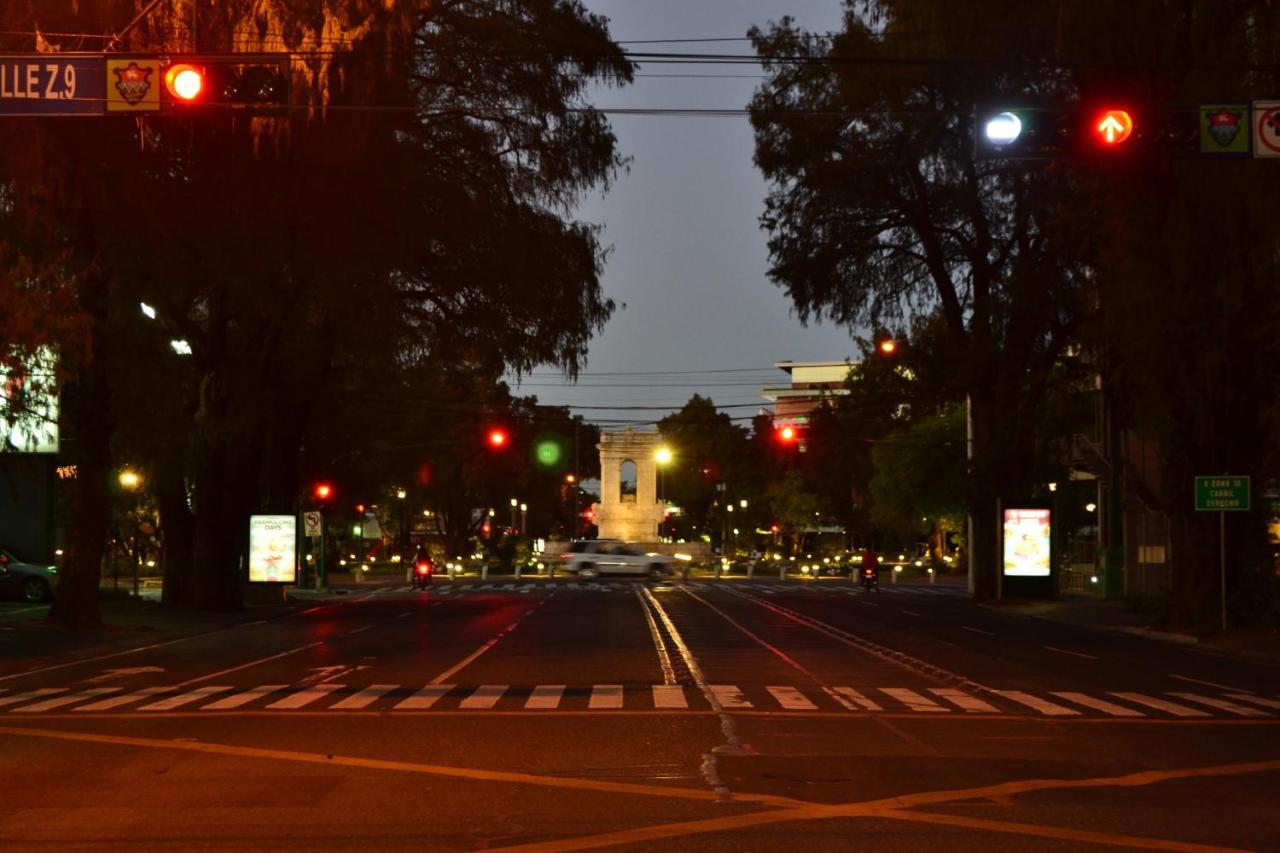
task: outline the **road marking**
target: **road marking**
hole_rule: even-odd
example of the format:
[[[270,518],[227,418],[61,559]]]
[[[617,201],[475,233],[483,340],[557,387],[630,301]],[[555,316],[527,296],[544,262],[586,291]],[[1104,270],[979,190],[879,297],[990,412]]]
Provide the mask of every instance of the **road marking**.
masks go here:
[[[817,710],[817,706],[808,699],[798,690],[792,687],[768,686],[767,690],[784,709],[794,711]]]
[[[258,659],[226,669],[204,675],[173,685],[175,689],[209,680],[256,666],[260,664],[288,656],[307,649],[322,645],[324,642],[313,642],[266,657]]]
[[[188,692],[165,698],[136,709],[140,711],[165,711],[170,710],[205,699],[213,695],[234,689],[234,686],[229,685],[225,686],[204,686]]]
[[[880,705],[868,698],[859,691],[851,687],[844,686],[832,687],[832,693],[851,701],[859,708],[871,711],[881,711],[884,709]]]
[[[594,685],[588,707],[594,709],[617,709],[623,707],[623,687],[619,685]]]
[[[1021,691],[1005,690],[996,690],[995,693],[1005,698],[1031,708],[1047,716],[1072,716],[1079,715],[1079,711],[1059,705]]]
[[[929,692],[951,702],[967,712],[979,712],[983,713],[998,712],[997,708],[984,701],[953,688],[929,688]]]
[[[652,687],[654,707],[658,709],[685,709],[689,707],[682,685],[656,685]]]
[[[1080,705],[1102,711],[1113,716],[1128,717],[1142,717],[1147,716],[1138,710],[1114,704],[1101,699],[1095,698],[1083,693],[1067,691],[1053,691],[1052,695]]]
[[[70,688],[43,688],[34,690],[0,699],[0,707],[18,704],[28,700],[35,699],[54,694],[67,692]]]
[[[349,636],[361,633],[370,629],[375,626],[371,625],[366,625],[359,628],[347,632]]]
[[[1168,713],[1180,717],[1208,717],[1208,713],[1200,709],[1192,708],[1155,697],[1148,696],[1140,693],[1120,692],[1111,691],[1110,695],[1124,700]]]
[[[752,703],[746,699],[738,687],[731,685],[708,685],[710,691],[720,706],[724,708],[738,708],[745,709],[754,707]]]
[[[389,685],[375,684],[365,688],[357,693],[338,702],[331,707],[339,710],[364,708],[370,705],[383,695],[396,689],[400,685]]]
[[[124,688],[118,687],[103,687],[90,689],[76,694],[60,696],[30,705],[10,709],[10,713],[37,713],[51,710],[81,701],[103,695],[118,692]]]
[[[441,673],[434,678],[431,683],[435,684],[442,683],[478,658],[490,649],[508,633],[517,626],[519,620],[510,624],[453,667]],[[520,618],[526,618],[528,613]]]
[[[1175,674],[1170,674],[1169,677],[1175,679],[1191,683],[1228,691],[1242,693],[1251,693],[1254,691],[1245,690],[1238,688]]]
[[[885,694],[907,706],[913,711],[928,712],[940,712],[947,713],[949,709],[939,705],[926,697],[910,689],[888,688],[878,688],[880,692]]]
[[[664,678],[664,684],[669,685],[677,684],[670,658],[651,611],[643,595],[636,589],[635,593],[645,615],[659,660],[660,667]]]
[[[997,635],[993,632],[969,626],[961,626],[962,629],[968,631],[982,635],[989,636],[995,636]]]
[[[1173,692],[1168,694],[1188,701],[1222,710],[1242,716],[1253,717],[1271,717],[1269,713],[1256,708],[1248,707],[1224,700],[1198,694]]]
[[[289,695],[277,701],[266,706],[269,709],[291,710],[300,708],[321,699],[335,691],[341,689],[344,685],[332,683],[325,683],[312,685],[300,690],[295,691]]]
[[[917,612],[905,609],[901,609],[900,612],[914,617],[919,617],[921,614]]]
[[[407,611],[398,615],[398,618],[402,618],[401,619],[410,617],[412,615],[412,611]]]
[[[228,710],[240,707],[252,701],[281,690],[287,689],[290,685],[284,684],[262,685],[223,698],[201,708],[202,711],[217,710]]]
[[[469,696],[461,701],[459,707],[463,709],[487,709],[495,706],[507,689],[508,685],[481,685]]]
[[[1280,710],[1280,702],[1271,699],[1236,693],[1228,694],[1228,698],[1236,700],[1255,704],[1274,709]]]
[[[122,696],[118,696],[74,708],[73,712],[89,712],[109,710],[136,701],[141,701],[159,694],[173,691],[176,688],[169,686],[156,686],[144,688]]]
[[[453,686],[449,684],[434,684],[417,691],[394,707],[398,710],[414,710],[431,708],[440,698],[449,693]]]
[[[558,707],[567,685],[538,685],[532,692],[524,706],[528,710],[552,710]]]
[[[1046,645],[1041,647],[1052,652],[1093,660],[1098,660],[1098,657],[1088,654],[1059,648]]]

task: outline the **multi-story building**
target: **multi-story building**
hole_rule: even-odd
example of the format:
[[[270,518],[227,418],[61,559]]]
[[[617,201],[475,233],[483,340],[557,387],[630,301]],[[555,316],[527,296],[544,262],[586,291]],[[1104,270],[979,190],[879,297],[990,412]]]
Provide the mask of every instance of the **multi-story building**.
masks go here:
[[[847,361],[800,362],[783,361],[776,363],[776,367],[790,375],[790,383],[786,385],[765,387],[761,395],[774,404],[774,423],[781,425],[789,424],[802,427],[808,423],[810,414],[815,408],[831,398],[849,394],[844,384],[854,363]]]

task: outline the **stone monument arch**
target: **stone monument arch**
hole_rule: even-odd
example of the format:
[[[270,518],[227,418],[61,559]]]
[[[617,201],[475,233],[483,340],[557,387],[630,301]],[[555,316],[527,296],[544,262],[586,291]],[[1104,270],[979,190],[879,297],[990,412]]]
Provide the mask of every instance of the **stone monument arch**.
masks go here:
[[[657,493],[657,467],[655,453],[659,445],[659,435],[655,432],[638,432],[630,428],[623,431],[602,433],[599,446],[601,499],[594,509],[600,538],[656,544],[659,540],[659,526],[664,516],[664,507],[659,503]],[[622,475],[623,465],[633,463],[635,470],[635,492],[624,488]]]

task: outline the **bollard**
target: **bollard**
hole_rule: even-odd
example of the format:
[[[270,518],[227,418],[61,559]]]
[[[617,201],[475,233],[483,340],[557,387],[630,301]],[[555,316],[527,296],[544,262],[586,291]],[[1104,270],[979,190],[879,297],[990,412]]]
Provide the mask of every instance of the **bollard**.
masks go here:
[[[687,581],[689,572],[689,562],[684,560],[681,564],[682,568],[681,572],[683,581]]]
[[[715,565],[715,571],[714,576],[718,581],[721,577],[722,569],[722,562],[717,561]]]
[[[891,584],[896,584],[897,582],[898,571],[896,567],[891,569]]]
[[[934,570],[931,567],[928,571],[930,585],[935,585],[936,574]]]
[[[488,564],[486,562],[481,564],[480,579],[483,581],[487,580]]]
[[[519,581],[521,577],[521,566],[518,562],[515,567],[515,580]]]
[[[779,567],[779,580],[785,580],[786,572],[786,563],[781,563]]]
[[[750,579],[753,577],[754,567],[754,563],[748,563],[747,568],[747,578]]]
[[[554,579],[557,563],[553,561],[554,562],[549,563],[549,579]]]

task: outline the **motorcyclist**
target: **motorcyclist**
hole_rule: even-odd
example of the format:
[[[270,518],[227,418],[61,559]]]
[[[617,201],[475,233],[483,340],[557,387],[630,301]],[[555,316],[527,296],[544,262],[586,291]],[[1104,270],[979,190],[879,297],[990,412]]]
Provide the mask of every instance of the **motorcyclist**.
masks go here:
[[[429,554],[425,548],[419,547],[415,552],[407,567],[407,574],[406,579],[412,586],[416,587],[420,585],[425,587],[430,582],[430,574],[422,575],[418,575],[418,566],[424,564],[430,566],[431,562]]]
[[[875,585],[878,590],[879,576],[879,563],[877,555],[870,548],[864,548],[861,554],[861,566],[860,575],[863,585],[867,584],[868,570],[870,573],[870,583]]]

